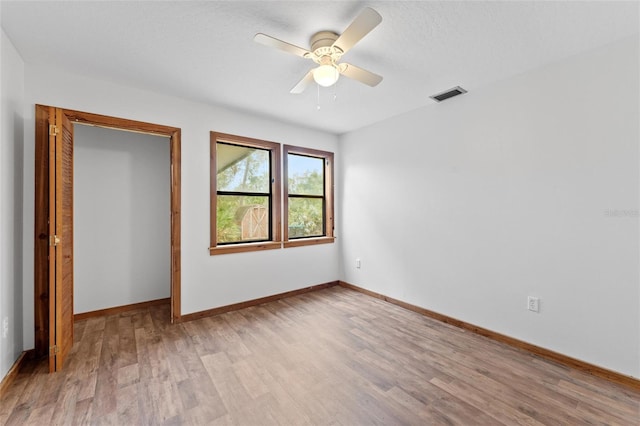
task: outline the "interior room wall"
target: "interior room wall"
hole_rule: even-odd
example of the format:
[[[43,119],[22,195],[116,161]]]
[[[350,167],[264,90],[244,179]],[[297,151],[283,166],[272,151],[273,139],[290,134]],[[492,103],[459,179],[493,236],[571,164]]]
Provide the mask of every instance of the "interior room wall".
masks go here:
[[[27,64],[25,71],[25,158],[24,183],[25,193],[33,194],[34,122],[34,103],[42,104],[178,127],[182,129],[182,193],[181,218],[182,236],[181,253],[182,315],[337,280],[339,276],[338,259],[338,244],[328,244],[255,252],[209,256],[209,134],[211,130],[334,152],[337,148],[337,136],[331,134],[217,106],[204,104],[56,70],[34,67]],[[29,196],[24,203],[24,233],[25,237],[24,258],[24,346],[33,348],[33,200]],[[336,181],[341,178],[336,171]]]
[[[342,274],[344,281],[634,377],[640,378],[639,191],[639,61],[637,37],[599,48],[465,94],[344,135],[340,141],[341,174]],[[527,311],[527,296],[540,297],[540,313]],[[355,267],[355,258],[361,258],[361,269]]]
[[[74,124],[74,314],[170,297],[170,140],[165,137]]]
[[[24,62],[2,29],[0,37],[0,217],[0,380],[4,377],[23,350],[22,267],[23,236],[22,232],[23,216],[23,195],[22,191],[23,179],[23,132],[24,110]]]

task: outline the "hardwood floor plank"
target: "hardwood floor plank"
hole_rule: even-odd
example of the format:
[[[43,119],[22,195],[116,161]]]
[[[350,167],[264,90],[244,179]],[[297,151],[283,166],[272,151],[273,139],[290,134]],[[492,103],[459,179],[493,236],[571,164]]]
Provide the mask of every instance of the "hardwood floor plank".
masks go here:
[[[202,357],[202,361],[216,389],[222,400],[227,411],[234,417],[241,411],[251,403],[251,398],[231,368],[231,363],[226,353],[209,354]]]
[[[465,361],[452,363],[451,359],[442,358],[434,362],[440,362],[447,370],[452,372],[457,381],[473,387],[479,392],[486,392],[490,390],[493,399],[500,402],[516,408],[517,410],[538,421],[545,424],[559,424],[567,421],[579,423],[580,419],[567,417],[565,410],[559,409],[548,403],[542,404],[534,396],[525,394],[524,392],[516,390],[511,386],[497,381],[490,377],[486,370],[477,371],[473,365],[467,364]],[[455,365],[455,369],[451,369],[451,365]]]
[[[430,382],[456,397],[463,400],[489,415],[499,422],[506,425],[514,424],[531,425],[544,425],[538,421],[514,407],[508,405],[494,398],[486,392],[477,389],[463,382],[456,380],[450,383],[446,383],[434,377]]]
[[[81,400],[76,403],[75,410],[73,417],[72,424],[75,425],[84,425],[89,424],[91,416],[91,411],[93,402],[92,398],[86,398],[88,399]]]
[[[31,411],[30,415],[24,422],[28,424],[43,425],[51,424],[51,419],[53,416],[55,406],[54,402],[50,404],[38,407]]]
[[[623,404],[619,404],[612,402],[609,398],[589,392],[585,392],[581,387],[574,384],[562,381],[558,386],[559,392],[566,393],[580,400],[578,404],[580,412],[587,410],[592,413],[601,413],[608,417],[621,421],[635,419],[640,423],[640,417],[636,417],[638,414],[638,406],[635,407]]]
[[[239,380],[241,384],[252,399],[256,399],[261,396],[269,393],[269,390],[246,360],[242,360],[231,365],[234,373]]]
[[[318,403],[308,404],[303,403],[300,398],[296,398],[288,392],[278,383],[274,381],[268,383],[269,392],[274,398],[279,414],[279,423],[285,425],[289,424],[302,425],[314,425],[312,418],[326,418],[329,414],[324,411],[321,416],[317,416],[317,410],[313,409],[318,407]]]
[[[75,415],[78,398],[79,386],[80,381],[71,375],[69,375],[64,384],[64,391],[60,392],[50,423],[53,425],[68,425],[72,424]]]
[[[446,419],[445,424],[471,425],[472,424],[486,425],[493,424],[495,420],[479,409],[469,404],[462,399],[456,397],[432,385],[430,386],[428,394],[424,389],[425,385],[421,384],[418,387],[415,382],[407,381],[407,383],[403,384],[403,388],[416,399],[423,398],[431,409],[438,412]]]
[[[118,368],[116,381],[118,389],[126,387],[139,382],[139,367],[137,363]]]
[[[117,415],[118,421],[120,421],[124,424],[134,425],[143,423],[140,415],[140,411],[137,396],[138,387],[136,383],[132,383],[127,386],[121,387],[118,389],[116,401],[117,409]]]
[[[118,329],[118,367],[134,365],[137,363],[137,352],[135,338],[135,333],[130,316],[123,316],[118,319],[117,325]]]
[[[106,418],[116,411],[117,404],[116,399],[118,360],[119,352],[118,317],[111,316],[105,321],[102,349],[100,357],[100,363],[96,380],[96,385],[92,415],[92,419],[101,419]]]
[[[62,372],[48,375],[46,361],[26,363],[0,402],[0,424],[22,425],[57,424],[133,425],[137,424],[198,425],[353,425],[392,424],[481,425],[640,424],[640,392],[584,373],[343,287],[333,287],[176,325],[170,323],[168,306],[154,306],[77,321],[74,345]]]

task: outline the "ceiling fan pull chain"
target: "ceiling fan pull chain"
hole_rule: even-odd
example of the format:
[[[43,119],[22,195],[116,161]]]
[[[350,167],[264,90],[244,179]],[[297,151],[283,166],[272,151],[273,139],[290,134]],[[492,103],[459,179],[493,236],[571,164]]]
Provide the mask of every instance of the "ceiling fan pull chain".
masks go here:
[[[319,111],[321,109],[320,104],[320,85],[317,84],[317,110]]]

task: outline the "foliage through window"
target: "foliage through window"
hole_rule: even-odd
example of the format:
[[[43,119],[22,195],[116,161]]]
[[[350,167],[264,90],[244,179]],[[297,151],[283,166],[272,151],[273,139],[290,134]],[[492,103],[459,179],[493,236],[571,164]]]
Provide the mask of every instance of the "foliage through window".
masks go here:
[[[211,132],[211,238],[210,251],[212,255],[221,252],[257,250],[279,247],[280,235],[279,203],[280,205],[279,167],[280,145],[276,143]],[[269,244],[238,246],[242,243],[261,243],[278,243],[277,247]]]

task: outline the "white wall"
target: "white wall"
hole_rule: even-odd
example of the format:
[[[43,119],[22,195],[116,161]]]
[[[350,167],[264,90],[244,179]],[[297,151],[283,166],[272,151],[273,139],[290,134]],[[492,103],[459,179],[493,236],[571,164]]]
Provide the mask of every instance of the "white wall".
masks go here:
[[[36,68],[27,64],[25,72],[25,160],[24,181],[25,193],[33,194],[34,122],[34,104],[38,103],[178,127],[182,129],[182,315],[339,279],[338,244],[331,244],[257,252],[209,256],[209,131],[213,130],[301,146],[333,151],[337,149],[337,136],[218,107],[196,103],[168,96],[49,69]],[[33,201],[31,196],[24,201],[24,313],[25,347],[33,347]],[[336,173],[337,182],[341,177]]]
[[[639,211],[639,70],[638,39],[632,38],[581,54],[439,104],[435,104],[344,135],[340,141],[343,280],[353,284],[505,334],[639,379],[640,373]],[[541,311],[537,314],[526,310],[527,294],[541,298]],[[355,269],[355,258],[362,258],[362,269]]]
[[[4,377],[23,349],[22,292],[22,261],[23,239],[22,229],[23,211],[22,175],[23,171],[24,74],[24,62],[2,29],[0,39],[0,213],[0,380]],[[5,323],[8,328],[4,331]]]
[[[74,312],[79,313],[170,297],[170,145],[169,138],[104,128],[74,125]]]

